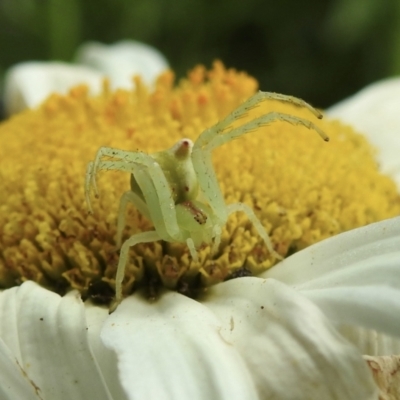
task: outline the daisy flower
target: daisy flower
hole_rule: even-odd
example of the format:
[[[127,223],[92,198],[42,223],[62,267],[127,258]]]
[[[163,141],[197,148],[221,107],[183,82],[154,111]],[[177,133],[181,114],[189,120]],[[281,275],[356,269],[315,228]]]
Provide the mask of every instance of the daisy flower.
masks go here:
[[[151,85],[157,76],[168,68],[168,63],[164,56],[157,50],[146,44],[130,40],[126,40],[110,45],[94,42],[86,42],[78,48],[75,58],[75,64],[57,61],[49,62],[32,61],[19,63],[8,70],[5,78],[4,99],[6,114],[11,115],[27,108],[32,108],[37,106],[41,103],[53,92],[66,94],[70,88],[82,83],[88,86],[92,95],[101,92],[103,79],[107,77],[113,88],[132,88],[132,76],[139,74],[147,85]]]
[[[195,139],[202,131],[224,117],[258,89],[255,79],[216,62],[210,71],[198,66],[176,85],[171,70],[161,75],[151,90],[136,76],[134,90],[114,89],[105,80],[99,93],[92,96],[84,85],[73,88],[66,95],[52,94],[40,107],[17,114],[0,125],[1,188],[0,215],[0,284],[4,289],[0,296],[0,397],[6,399],[271,399],[376,399],[398,393],[397,359],[400,331],[400,218],[400,198],[394,180],[381,172],[375,160],[375,152],[365,137],[340,121],[327,118],[315,123],[331,137],[328,144],[305,128],[276,122],[213,151],[213,163],[227,203],[240,201],[250,205],[270,235],[275,250],[286,258],[278,264],[245,216],[235,213],[225,226],[218,254],[210,258],[208,246],[200,251],[200,263],[193,262],[185,245],[159,242],[135,245],[131,250],[123,287],[125,299],[111,316],[106,308],[113,297],[118,251],[116,244],[116,224],[119,198],[129,187],[129,175],[117,171],[98,174],[99,198],[93,201],[94,214],[88,214],[84,199],[83,182],[86,165],[101,145],[150,153],[165,149],[183,137]],[[309,119],[309,115],[291,105],[265,101],[245,118],[252,119],[273,110]],[[151,229],[153,224],[132,207],[128,207],[124,237]]]

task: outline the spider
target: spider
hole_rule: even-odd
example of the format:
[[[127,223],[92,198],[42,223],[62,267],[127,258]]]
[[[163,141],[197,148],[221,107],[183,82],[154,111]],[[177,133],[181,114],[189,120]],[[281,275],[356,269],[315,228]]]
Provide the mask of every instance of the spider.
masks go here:
[[[222,230],[232,212],[244,212],[255,228],[271,254],[278,259],[283,259],[274,249],[268,234],[250,207],[241,202],[226,205],[211,162],[211,154],[213,149],[256,129],[276,121],[282,121],[296,125],[302,125],[317,132],[326,141],[330,140],[326,134],[310,121],[287,114],[275,112],[270,112],[234,128],[230,126],[266,99],[276,100],[307,108],[318,118],[322,118],[322,114],[307,103],[300,99],[282,94],[261,91],[251,97],[230,114],[213,126],[203,131],[194,143],[189,139],[182,139],[169,149],[149,155],[139,151],[133,152],[103,146],[98,150],[94,160],[88,163],[85,184],[85,194],[88,207],[91,213],[90,190],[92,185],[97,198],[96,173],[100,170],[112,170],[125,171],[131,174],[130,184],[131,188],[121,196],[118,214],[117,229],[117,246],[121,248],[115,282],[116,290],[115,299],[110,311],[115,310],[122,300],[122,283],[128,258],[129,248],[137,244],[162,240],[170,242],[186,243],[193,260],[198,261],[197,250],[204,244],[212,246],[210,254],[215,254],[220,244]],[[154,224],[154,230],[134,234],[121,245],[122,233],[125,223],[125,212],[128,202],[133,203],[140,213],[149,219]]]

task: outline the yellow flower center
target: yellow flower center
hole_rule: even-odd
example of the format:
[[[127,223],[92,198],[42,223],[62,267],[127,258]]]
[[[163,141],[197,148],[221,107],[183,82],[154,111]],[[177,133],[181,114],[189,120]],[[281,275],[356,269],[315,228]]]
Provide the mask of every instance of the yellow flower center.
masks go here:
[[[173,87],[173,75],[170,71],[160,77],[154,91],[150,91],[136,78],[136,90],[110,92],[106,83],[102,95],[90,98],[85,87],[74,88],[67,96],[53,95],[39,109],[23,112],[0,125],[1,190],[0,195],[0,286],[9,287],[30,279],[61,293],[69,288],[79,289],[82,294],[107,303],[112,296],[119,250],[115,244],[119,198],[130,186],[130,175],[122,172],[102,172],[98,174],[99,199],[92,198],[94,213],[89,215],[84,199],[84,182],[86,166],[100,146],[152,153],[167,149],[183,137],[194,139],[204,130],[228,114],[257,90],[257,82],[246,74],[226,69],[216,62],[211,72],[197,66],[177,87]],[[399,196],[393,182],[378,171],[373,151],[363,136],[337,121],[323,120],[314,123],[329,135],[330,143],[324,143],[316,133],[301,127],[278,122],[262,128],[215,150],[213,154],[213,164],[227,203],[244,202],[252,208],[270,235],[276,251],[285,256],[332,235],[398,214],[400,210]],[[245,215],[239,213],[232,216],[224,228],[219,252],[211,258],[208,245],[199,251],[200,263],[193,262],[185,244],[158,242],[138,245],[131,249],[124,285],[125,295],[142,283],[152,289],[159,283],[192,296],[197,289],[232,277],[259,273],[271,267],[275,261]],[[262,103],[240,123],[271,111],[277,111],[313,120],[313,115],[290,105],[271,101]],[[127,209],[125,236],[152,229],[152,224],[131,205]]]

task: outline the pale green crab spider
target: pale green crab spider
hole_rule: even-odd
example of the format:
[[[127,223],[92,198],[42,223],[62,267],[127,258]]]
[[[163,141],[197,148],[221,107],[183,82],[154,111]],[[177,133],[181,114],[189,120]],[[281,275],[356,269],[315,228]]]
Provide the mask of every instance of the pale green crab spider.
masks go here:
[[[211,160],[211,153],[213,149],[240,136],[277,121],[281,121],[296,125],[302,125],[317,132],[326,141],[330,140],[326,134],[310,121],[284,113],[270,112],[232,129],[227,129],[261,102],[269,99],[288,103],[309,109],[318,119],[323,115],[301,99],[280,94],[260,91],[246,101],[220,122],[202,132],[194,143],[189,139],[183,139],[167,150],[149,155],[139,151],[134,152],[105,147],[99,149],[93,162],[88,163],[85,185],[86,200],[91,213],[90,192],[91,185],[98,196],[95,177],[98,170],[112,170],[125,171],[131,174],[131,189],[122,195],[119,207],[117,229],[117,246],[121,245],[122,233],[125,223],[125,212],[128,202],[133,203],[138,210],[154,224],[154,230],[133,235],[122,244],[115,282],[116,288],[116,297],[112,307],[113,311],[122,300],[122,283],[128,258],[129,248],[137,244],[162,240],[170,242],[186,243],[193,260],[198,261],[197,249],[204,245],[212,245],[211,255],[216,253],[220,244],[222,230],[231,214],[239,211],[244,212],[252,223],[271,254],[278,259],[283,259],[274,249],[268,234],[250,207],[242,202],[226,205]]]

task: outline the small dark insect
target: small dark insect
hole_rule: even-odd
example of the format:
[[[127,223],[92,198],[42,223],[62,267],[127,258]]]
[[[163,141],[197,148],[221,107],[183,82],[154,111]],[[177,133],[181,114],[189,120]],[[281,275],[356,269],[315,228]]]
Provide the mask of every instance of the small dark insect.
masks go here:
[[[111,300],[114,298],[115,294],[114,290],[110,286],[109,284],[99,279],[93,280],[89,283],[88,290],[88,294],[87,292],[88,297],[92,299],[94,303],[99,304],[110,304]]]

